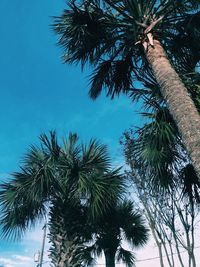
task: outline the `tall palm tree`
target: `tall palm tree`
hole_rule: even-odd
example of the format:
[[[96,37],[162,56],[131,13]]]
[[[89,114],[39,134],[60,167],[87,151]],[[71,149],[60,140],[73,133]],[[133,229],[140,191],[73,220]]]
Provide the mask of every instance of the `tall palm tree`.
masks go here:
[[[0,192],[0,203],[1,211],[0,222],[2,226],[2,231],[5,236],[17,237],[21,235],[29,228],[35,224],[37,220],[49,215],[50,233],[50,239],[54,241],[52,245],[57,247],[57,263],[53,257],[52,258],[56,267],[73,266],[68,264],[71,260],[69,254],[72,250],[66,250],[66,245],[76,245],[76,249],[80,248],[78,241],[81,243],[88,237],[81,235],[81,225],[75,225],[75,229],[67,228],[65,233],[62,232],[62,220],[67,220],[69,212],[73,210],[76,212],[71,220],[77,220],[84,225],[85,223],[86,207],[87,209],[87,216],[92,218],[100,215],[108,209],[113,202],[120,198],[124,188],[124,180],[118,169],[114,170],[111,167],[111,161],[108,155],[106,147],[100,144],[95,140],[91,140],[88,145],[80,144],[76,134],[70,134],[68,139],[64,139],[62,146],[58,144],[56,133],[52,131],[49,138],[47,135],[41,135],[40,140],[40,146],[31,146],[25,157],[20,171],[13,174],[11,180],[1,185]],[[75,240],[75,233],[80,235],[79,240]]]
[[[91,79],[90,97],[95,98],[99,95],[103,88],[107,90],[107,95],[113,97],[121,92],[129,94],[133,91],[137,85],[136,81],[147,82],[152,79],[149,76],[149,71],[153,73],[159,85],[159,89],[169,108],[170,112],[174,118],[196,171],[200,178],[200,117],[190,96],[187,89],[178,74],[183,70],[187,59],[190,59],[190,69],[195,67],[200,60],[199,45],[199,30],[200,26],[199,0],[189,0],[180,1],[176,0],[115,0],[117,1],[107,0],[100,1],[94,0],[84,0],[82,1],[72,1],[64,12],[61,17],[56,18],[53,26],[55,30],[60,36],[59,43],[64,49],[63,62],[76,63],[80,62],[83,66],[88,62],[94,69]],[[190,45],[191,38],[194,39],[198,46]]]
[[[122,247],[122,241],[126,241],[133,248],[141,247],[147,243],[148,237],[148,230],[145,225],[144,221],[141,215],[134,211],[133,202],[125,200],[115,205],[106,213],[97,220],[91,226],[93,233],[93,242],[92,246],[88,246],[85,251],[89,253],[96,258],[101,255],[103,251],[105,257],[106,267],[115,267],[115,261],[119,262],[121,261],[128,267],[135,266],[135,257],[132,251],[128,251]]]

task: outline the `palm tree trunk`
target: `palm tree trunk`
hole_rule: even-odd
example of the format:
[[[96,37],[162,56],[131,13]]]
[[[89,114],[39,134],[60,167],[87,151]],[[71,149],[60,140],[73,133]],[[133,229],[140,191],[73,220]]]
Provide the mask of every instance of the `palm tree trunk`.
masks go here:
[[[158,40],[154,40],[154,46],[152,46],[146,42],[143,44],[145,51],[147,59],[154,73],[156,79],[160,87],[161,92],[168,105],[170,111],[176,123],[186,148],[191,158],[194,167],[199,177],[200,177],[200,116],[185,86],[174,69],[170,63],[164,50],[161,44]]]
[[[111,250],[107,249],[105,250],[104,251],[105,259],[106,263],[106,267],[115,267],[115,252]]]
[[[51,252],[50,257],[52,261],[53,266],[58,267],[80,267],[81,265],[82,260],[81,255],[81,251],[83,248],[83,246],[78,244],[73,240],[68,240],[66,236],[64,237],[62,237],[58,235],[54,235],[53,245],[54,246],[50,248]]]

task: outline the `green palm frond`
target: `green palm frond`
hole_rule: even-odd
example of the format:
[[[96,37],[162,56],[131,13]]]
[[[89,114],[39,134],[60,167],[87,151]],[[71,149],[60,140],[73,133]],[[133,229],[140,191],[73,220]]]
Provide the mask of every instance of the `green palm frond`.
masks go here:
[[[12,236],[12,234],[18,237],[21,231],[22,234],[28,228],[32,225],[40,218],[44,215],[46,211],[45,206],[48,201],[50,201],[53,191],[61,189],[58,177],[54,175],[53,167],[51,158],[43,153],[44,151],[32,146],[26,155],[24,159],[24,166],[21,167],[21,171],[13,173],[10,183],[5,183],[1,186],[0,195],[0,200],[2,212],[1,217],[1,221],[3,225],[3,234]]]
[[[172,41],[168,44],[168,48],[166,48],[170,54],[174,55],[175,56],[171,56],[173,63],[174,61],[174,66],[179,73],[190,73],[194,71],[196,66],[200,59],[200,48],[198,40],[199,40],[200,34],[200,30],[199,26],[200,20],[200,12],[198,12],[194,14],[187,14],[184,19],[184,20],[176,24],[176,31],[171,33],[171,37]]]
[[[140,214],[134,211],[134,207],[132,202],[127,200],[125,200],[118,206],[119,222],[121,217],[121,228],[123,233],[124,240],[125,239],[126,240],[134,247],[144,246],[147,242],[148,238],[148,232],[146,229],[144,220]],[[122,219],[122,218],[126,218],[126,220]]]
[[[152,122],[148,123],[137,131],[138,137],[134,139],[133,144],[131,148],[135,158],[139,163],[145,167],[148,174],[152,179],[154,185],[169,186],[173,181],[173,173],[183,159],[184,155],[181,155],[182,145],[177,129],[169,112],[165,107],[159,109],[154,113],[147,115],[151,116]]]
[[[121,247],[120,248],[117,253],[117,262],[118,262],[122,261],[126,266],[127,267],[134,267],[135,265],[135,257],[133,252],[126,250]]]
[[[81,163],[84,167],[86,169],[87,167],[91,169],[94,168],[97,170],[102,171],[102,170],[105,171],[110,169],[111,165],[111,160],[108,156],[108,151],[106,146],[99,143],[98,141],[94,140],[90,140],[89,144],[87,146],[85,145],[82,146],[82,154]]]
[[[101,62],[100,63],[96,68],[93,73],[90,79],[91,84],[91,88],[90,89],[89,94],[91,98],[95,99],[99,96],[103,89],[105,89],[107,93],[107,96],[109,96],[113,99],[115,95],[119,95],[122,92],[128,94],[131,88],[133,87],[132,82],[132,73],[131,75],[132,69],[132,65],[131,58],[132,57],[128,56],[127,57],[123,59],[113,60],[105,60]]]
[[[59,155],[60,151],[60,147],[58,143],[57,138],[56,131],[50,131],[49,136],[45,134],[41,134],[40,137],[42,151],[47,153],[47,155],[55,156],[56,159]]]
[[[1,231],[2,236],[6,238],[17,239],[21,237],[25,233],[27,229],[34,226],[38,220],[44,218],[46,211],[46,207],[45,202],[38,201],[36,198],[31,198],[28,191],[24,190],[21,185],[16,182],[12,183],[6,183],[1,185],[0,199],[1,207],[1,217],[2,233]]]
[[[113,17],[109,17],[104,15],[101,10],[97,5],[93,4],[88,7],[83,8],[83,6],[79,7],[75,2],[69,5],[69,9],[64,11],[63,16],[55,18],[55,22],[53,26],[55,30],[61,37],[59,41],[59,44],[64,47],[64,53],[63,58],[65,62],[78,62],[80,61],[83,66],[88,60],[92,65],[102,57],[102,53],[106,53],[110,51],[113,43],[108,45],[107,41],[109,40],[110,36],[114,37],[116,31],[109,26],[110,22],[112,25],[117,20]],[[76,46],[76,50],[74,49]]]
[[[86,266],[93,266],[97,264],[96,260],[95,259],[96,255],[98,257],[100,256],[100,254],[95,251],[97,251],[94,245],[90,246],[86,246],[84,249],[82,259],[83,257],[83,265]],[[98,254],[98,256],[97,255]]]
[[[94,240],[93,249],[93,255],[96,257],[99,253],[98,251],[106,253],[106,251],[110,251],[115,252],[114,255],[116,254],[118,260],[124,260],[124,263],[129,264],[133,264],[134,260],[134,254],[124,251],[123,255],[121,249],[121,244],[122,240],[126,240],[130,245],[134,247],[142,246],[147,243],[148,237],[148,230],[145,225],[145,223],[141,215],[134,211],[134,207],[132,202],[127,200],[122,200],[115,203],[101,216],[95,219],[93,223]]]
[[[75,133],[69,133],[69,136],[67,138],[63,139],[62,156],[65,156],[67,158],[71,158],[69,157],[75,158],[79,158],[79,156],[81,148],[79,142],[78,144],[79,139],[77,134]]]
[[[101,176],[96,175],[92,177],[93,178],[88,181],[89,182],[88,187],[90,191],[88,191],[89,195],[88,202],[89,200],[89,205],[91,209],[91,213],[92,217],[98,216],[98,214],[101,215],[116,201],[123,197],[123,193],[125,190],[125,185],[126,185],[125,181],[124,176],[119,173],[120,169],[116,169],[116,170],[100,175]]]
[[[94,266],[96,265],[96,261],[91,255],[87,248],[84,248],[81,252],[81,260],[82,266],[87,266],[85,267]]]
[[[187,197],[190,201],[192,204],[195,200],[199,205],[200,201],[200,185],[197,174],[196,173],[193,166],[190,164],[188,164],[181,170],[180,175],[180,176],[183,182],[183,186],[184,184],[182,195],[183,193],[183,197]]]

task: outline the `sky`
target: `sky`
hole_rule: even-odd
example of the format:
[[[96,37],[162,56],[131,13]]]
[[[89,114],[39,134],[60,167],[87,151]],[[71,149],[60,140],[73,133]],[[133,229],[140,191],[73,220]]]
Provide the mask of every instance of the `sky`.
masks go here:
[[[0,89],[1,93],[0,102],[0,180],[6,180],[12,172],[16,171],[29,145],[38,142],[38,137],[41,133],[56,129],[60,137],[64,137],[70,132],[75,132],[79,135],[81,140],[86,142],[91,138],[96,138],[108,145],[114,164],[123,164],[122,154],[119,143],[123,131],[131,126],[140,126],[143,122],[139,115],[140,105],[133,105],[124,95],[112,101],[103,95],[95,101],[90,100],[88,96],[88,69],[83,74],[78,66],[68,66],[61,63],[61,50],[56,44],[56,37],[51,28],[52,16],[60,15],[65,6],[65,0],[37,0],[33,1],[21,0],[0,0],[0,34],[1,38],[0,47]],[[33,262],[33,254],[41,248],[42,236],[42,224],[40,224],[19,242],[11,242],[0,239],[0,264],[3,263],[5,267],[32,267],[37,265]],[[148,249],[139,251],[139,259],[146,259],[150,256],[156,257],[157,253],[153,243],[148,245]],[[144,267],[149,266],[149,261],[143,261],[137,263],[137,267]],[[48,260],[47,244],[45,252],[45,260]],[[159,266],[158,260],[152,261],[155,267]],[[43,266],[49,266],[48,262]]]

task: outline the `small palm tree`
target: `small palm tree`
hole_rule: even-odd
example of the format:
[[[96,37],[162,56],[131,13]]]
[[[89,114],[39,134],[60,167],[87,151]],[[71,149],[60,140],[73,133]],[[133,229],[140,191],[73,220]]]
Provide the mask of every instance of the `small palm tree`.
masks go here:
[[[133,203],[126,200],[115,205],[105,214],[98,220],[95,221],[95,225],[93,224],[92,232],[94,232],[93,237],[93,245],[87,247],[85,252],[89,253],[91,258],[93,255],[95,258],[99,256],[104,253],[106,263],[106,267],[115,267],[115,261],[119,262],[122,261],[126,266],[131,267],[135,265],[135,257],[132,252],[127,250],[122,247],[122,241],[128,241],[126,242],[134,248],[142,246],[146,244],[148,239],[148,231],[141,216],[136,212],[134,210]]]
[[[187,71],[193,70],[200,59],[199,46],[199,20],[200,16],[199,9],[199,1],[193,0],[190,1],[186,0],[181,1],[177,0],[159,1],[151,0],[147,1],[141,0],[119,0],[115,1],[109,0],[98,1],[94,0],[85,0],[81,1],[72,1],[68,8],[64,12],[61,17],[55,19],[54,29],[60,37],[59,43],[64,49],[64,61],[68,63],[76,63],[80,62],[83,66],[88,62],[94,70],[91,76],[91,87],[89,93],[93,99],[98,97],[104,87],[108,95],[112,98],[122,92],[129,95],[133,93],[136,88],[136,81],[143,82],[145,86],[152,82],[151,76],[153,75],[158,83],[160,91],[167,104],[182,137],[193,164],[200,177],[200,116],[186,88],[177,73],[183,74]],[[196,45],[191,45],[193,39]]]
[[[106,147],[100,144],[95,140],[91,140],[88,145],[80,144],[76,134],[70,134],[68,139],[64,140],[62,146],[59,145],[55,131],[51,133],[49,138],[47,135],[41,135],[40,140],[40,146],[31,146],[30,149],[24,159],[24,163],[19,172],[13,174],[11,180],[1,185],[0,194],[1,216],[2,233],[6,236],[17,237],[21,235],[29,228],[35,224],[37,220],[49,214],[50,235],[54,241],[53,245],[57,244],[57,254],[59,260],[56,263],[56,267],[62,266],[71,257],[62,253],[66,248],[66,244],[75,244],[73,232],[81,234],[81,227],[76,226],[74,230],[67,228],[63,234],[61,224],[55,224],[60,220],[67,220],[67,212],[74,210],[78,210],[74,215],[73,220],[78,220],[84,224],[85,218],[85,209],[87,206],[87,216],[92,217],[97,217],[109,207],[113,201],[120,198],[124,188],[124,181],[122,175],[119,174],[119,169],[113,170],[111,167],[111,161],[108,155]]]

